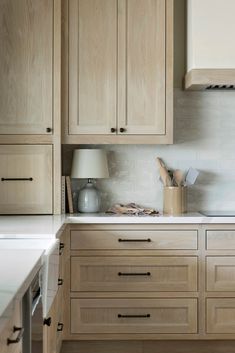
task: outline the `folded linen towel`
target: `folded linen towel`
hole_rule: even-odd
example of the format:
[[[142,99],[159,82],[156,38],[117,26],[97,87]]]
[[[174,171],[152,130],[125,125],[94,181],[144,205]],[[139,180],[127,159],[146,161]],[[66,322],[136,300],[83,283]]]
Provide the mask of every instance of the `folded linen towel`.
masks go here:
[[[151,215],[152,217],[152,215],[156,216],[159,215],[159,211],[155,210],[151,208],[145,208],[138,205],[134,203],[130,203],[125,205],[123,204],[116,204],[114,205],[106,211],[106,213],[117,214],[136,215],[146,216]]]

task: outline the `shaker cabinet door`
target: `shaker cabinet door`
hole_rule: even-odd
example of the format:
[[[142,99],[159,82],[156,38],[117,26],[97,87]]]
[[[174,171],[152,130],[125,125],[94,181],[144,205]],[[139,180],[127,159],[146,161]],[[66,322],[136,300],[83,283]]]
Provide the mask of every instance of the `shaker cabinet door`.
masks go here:
[[[0,67],[0,134],[46,134],[51,133],[52,124],[53,78],[53,0],[0,0],[0,38],[1,44]]]
[[[52,214],[52,146],[48,145],[0,145],[0,214]]]
[[[112,134],[111,128],[116,129],[117,93],[117,0],[70,0],[68,5],[69,7],[69,134]]]
[[[166,0],[119,0],[120,15],[119,20],[119,101],[118,132],[124,134],[132,134],[147,135],[145,134],[164,135],[166,132],[166,79]]]

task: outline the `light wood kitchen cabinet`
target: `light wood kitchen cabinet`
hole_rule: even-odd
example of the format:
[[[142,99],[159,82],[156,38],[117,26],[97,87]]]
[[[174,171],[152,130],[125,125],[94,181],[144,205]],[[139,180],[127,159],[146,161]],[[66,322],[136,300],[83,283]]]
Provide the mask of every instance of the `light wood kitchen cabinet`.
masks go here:
[[[172,93],[173,89],[173,0],[70,0],[64,7],[64,14],[63,73],[64,99],[62,103],[62,109],[64,117],[64,143],[172,143],[173,131]]]
[[[28,1],[26,0],[2,0],[0,3],[0,31],[1,45],[0,68],[0,134],[51,134],[53,126],[53,20],[53,1],[45,0]]]
[[[71,331],[73,334],[80,333],[110,333],[135,334],[144,333],[148,334],[155,333],[170,333],[174,334],[185,333],[197,333],[197,300],[184,298],[170,299],[136,299],[132,298],[128,299],[93,299],[87,298],[85,299],[71,299]]]
[[[48,145],[0,145],[0,214],[49,214],[53,212],[52,209],[52,146]]]
[[[3,353],[21,353],[22,351],[23,328],[22,325],[22,311],[21,302],[16,301],[14,304],[14,307],[13,311],[12,316],[8,321],[3,329],[0,333],[0,352]],[[19,342],[13,342],[18,338],[19,338]]]

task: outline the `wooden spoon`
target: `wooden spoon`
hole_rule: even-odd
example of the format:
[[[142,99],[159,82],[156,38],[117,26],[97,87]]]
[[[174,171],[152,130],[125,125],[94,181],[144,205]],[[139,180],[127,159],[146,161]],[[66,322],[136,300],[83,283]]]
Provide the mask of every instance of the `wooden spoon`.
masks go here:
[[[173,173],[173,182],[179,187],[183,185],[184,180],[184,176],[182,171],[180,170],[175,170]]]
[[[160,176],[165,187],[166,186],[172,186],[172,182],[168,172],[163,162],[160,158],[157,158],[156,160],[159,170]]]

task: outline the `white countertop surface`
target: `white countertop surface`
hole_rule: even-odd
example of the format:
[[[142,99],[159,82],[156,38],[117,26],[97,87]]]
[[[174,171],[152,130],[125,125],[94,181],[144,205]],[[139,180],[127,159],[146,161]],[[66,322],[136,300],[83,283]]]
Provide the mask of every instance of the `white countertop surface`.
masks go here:
[[[6,239],[0,238],[0,330],[8,318],[12,316],[12,312],[14,308],[14,301],[21,298],[31,283],[31,282],[41,266],[44,252],[48,249],[55,243],[55,239]]]
[[[27,250],[19,249],[10,249],[0,249],[0,330],[4,323],[7,319],[11,317],[14,306],[14,300],[22,297],[29,286],[34,277],[41,266],[41,258],[44,252],[44,249],[33,249]]]
[[[112,215],[102,213],[98,214],[78,214],[70,215],[38,216],[0,216],[0,238],[38,238],[51,239],[55,238],[59,231],[61,233],[67,224],[147,224],[235,224],[235,217],[206,217],[199,213],[188,213],[181,216],[169,216],[165,215],[155,216],[134,216]]]

